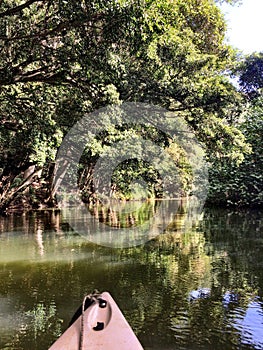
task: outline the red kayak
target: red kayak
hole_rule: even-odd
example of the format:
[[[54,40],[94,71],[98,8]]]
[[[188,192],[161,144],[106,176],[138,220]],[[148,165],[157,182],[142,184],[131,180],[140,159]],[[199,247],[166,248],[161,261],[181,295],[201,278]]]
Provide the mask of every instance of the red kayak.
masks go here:
[[[73,317],[72,323],[70,326],[50,348],[49,350],[143,350],[142,346],[128,323],[115,302],[108,292],[102,292],[104,293],[90,295],[84,298],[83,304]]]

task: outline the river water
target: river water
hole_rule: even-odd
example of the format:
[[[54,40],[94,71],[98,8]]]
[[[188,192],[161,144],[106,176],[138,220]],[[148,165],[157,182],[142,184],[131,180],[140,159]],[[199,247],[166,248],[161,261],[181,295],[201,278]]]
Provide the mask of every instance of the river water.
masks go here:
[[[78,217],[78,222],[87,220],[82,213],[63,211],[39,211],[0,218],[0,350],[46,350],[59,335],[66,329],[71,317],[85,295],[96,289],[110,292],[146,350],[197,349],[263,349],[263,211],[244,211],[240,212],[210,209],[195,213],[181,207],[169,216],[170,222],[163,232],[148,232],[147,239],[131,242],[135,244],[111,244],[120,227],[127,228],[137,226],[139,231],[150,218],[155,217],[158,205],[145,203],[133,209],[132,215],[101,208],[92,211],[90,226],[94,230],[106,225],[117,230],[108,232],[110,243],[102,245],[92,238],[92,231],[88,236],[72,228],[72,216]],[[155,228],[161,224],[155,221]]]

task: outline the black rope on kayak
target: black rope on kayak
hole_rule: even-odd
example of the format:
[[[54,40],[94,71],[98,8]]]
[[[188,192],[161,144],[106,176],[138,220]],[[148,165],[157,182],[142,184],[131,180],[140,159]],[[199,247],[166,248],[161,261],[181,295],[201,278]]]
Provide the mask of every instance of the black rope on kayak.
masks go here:
[[[100,295],[100,294],[96,289],[93,293],[85,296],[82,303],[81,318],[80,333],[79,350],[84,350],[84,315],[85,311],[89,305],[90,306],[93,302],[97,302],[96,301]],[[87,300],[89,300],[88,304],[87,301]],[[86,305],[87,303],[88,305],[88,306]]]
[[[91,297],[88,295],[86,295],[83,300],[82,305],[81,323],[80,331],[80,335],[79,350],[83,350],[83,344],[84,346],[83,342],[84,336],[83,337],[84,331],[84,320],[85,304],[87,299]]]

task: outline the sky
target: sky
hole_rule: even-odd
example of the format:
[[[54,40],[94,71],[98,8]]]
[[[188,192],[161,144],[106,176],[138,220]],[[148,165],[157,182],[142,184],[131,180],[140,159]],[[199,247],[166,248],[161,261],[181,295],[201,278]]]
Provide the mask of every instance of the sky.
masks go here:
[[[241,50],[247,54],[257,51],[258,52],[263,52],[263,0],[242,0],[242,4],[233,6],[225,4],[224,3],[221,7],[225,15],[225,18],[228,24],[228,28],[229,28],[227,33],[228,41],[232,46]]]

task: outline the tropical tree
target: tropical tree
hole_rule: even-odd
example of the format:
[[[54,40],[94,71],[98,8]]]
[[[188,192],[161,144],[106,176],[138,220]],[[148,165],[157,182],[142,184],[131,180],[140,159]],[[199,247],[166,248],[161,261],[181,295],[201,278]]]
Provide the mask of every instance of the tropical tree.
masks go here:
[[[263,130],[263,102],[262,95],[252,101],[243,116],[244,120],[240,126],[240,128],[245,136],[247,141],[251,146],[251,152],[245,155],[244,159],[241,164],[237,164],[228,160],[221,162],[217,162],[210,172],[210,190],[209,201],[215,204],[234,206],[262,206],[263,202],[263,178],[262,174],[263,168],[262,140]]]

